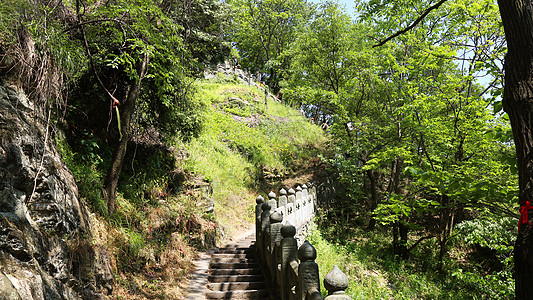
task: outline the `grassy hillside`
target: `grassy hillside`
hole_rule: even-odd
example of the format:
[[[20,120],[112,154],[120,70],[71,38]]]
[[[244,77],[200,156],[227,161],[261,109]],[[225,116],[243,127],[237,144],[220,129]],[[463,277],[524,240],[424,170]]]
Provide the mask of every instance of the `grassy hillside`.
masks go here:
[[[295,177],[302,169],[306,169],[315,158],[325,140],[325,136],[319,127],[311,124],[297,110],[284,106],[270,96],[265,107],[264,92],[256,88],[221,79],[213,81],[202,81],[197,86],[199,99],[206,104],[204,127],[199,137],[180,145],[187,152],[186,158],[181,160],[179,165],[186,173],[195,175],[212,184],[216,219],[227,229],[231,231],[251,222],[254,201],[258,191],[276,187],[284,181]],[[311,178],[301,178],[302,182]]]
[[[327,138],[319,127],[308,122],[297,110],[283,105],[271,97],[265,103],[263,91],[255,87],[239,84],[234,78],[221,76],[213,80],[201,80],[194,83],[194,101],[201,110],[198,116],[201,126],[199,134],[185,141],[178,136],[161,139],[158,132],[140,134],[131,145],[118,187],[117,211],[110,216],[102,199],[103,180],[112,151],[91,131],[57,140],[64,159],[75,176],[82,199],[87,202],[93,212],[93,233],[87,242],[107,250],[113,265],[115,277],[112,299],[144,299],[148,297],[178,299],[182,296],[187,274],[192,270],[192,261],[196,252],[221,243],[252,225],[254,199],[259,193],[277,189],[282,185],[290,185],[310,181],[318,161],[317,156],[323,149]]]

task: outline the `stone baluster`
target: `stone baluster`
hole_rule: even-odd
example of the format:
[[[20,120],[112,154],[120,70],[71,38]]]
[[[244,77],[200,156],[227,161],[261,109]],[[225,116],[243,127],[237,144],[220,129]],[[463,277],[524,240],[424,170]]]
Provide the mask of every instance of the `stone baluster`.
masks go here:
[[[269,199],[268,202],[271,207],[271,210],[274,211],[278,206],[276,198],[276,194],[275,193],[271,191],[268,195]]]
[[[318,207],[318,199],[316,189],[316,184],[314,184],[311,186],[310,193],[312,194],[314,203],[314,206],[315,212]]]
[[[278,249],[282,237],[281,233],[282,223],[282,217],[280,213],[276,211],[271,214],[270,219],[270,232],[269,237],[270,243],[269,248],[267,254],[268,267],[271,275],[272,287],[277,288],[278,286],[276,281],[277,279],[278,262],[277,259],[279,256],[275,251],[275,249]]]
[[[307,187],[308,198],[311,203],[315,203],[314,202],[313,196],[312,189],[313,184],[308,182]],[[312,208],[311,208],[314,214],[314,207],[312,204]]]
[[[313,194],[311,192],[311,184],[309,184],[308,187],[308,200],[310,215],[313,216],[315,215],[316,209],[315,205],[314,204]]]
[[[318,208],[317,204],[318,206],[316,191],[316,186],[313,182],[310,186],[309,191],[312,201],[313,210],[313,214],[316,214]]]
[[[292,203],[288,203],[286,207],[286,216],[284,219],[284,223],[293,225],[295,224],[294,215],[294,204]]]
[[[288,192],[289,193],[288,198],[287,210],[289,211],[290,209],[290,216],[287,220],[287,222],[295,226],[297,226],[296,221],[296,205],[295,190],[291,188]]]
[[[270,204],[266,202],[262,204],[261,223],[261,247],[259,248],[260,254],[260,258],[264,266],[265,264],[266,266],[266,249],[269,242],[267,239],[268,233],[270,229],[270,219],[271,209]]]
[[[287,205],[288,201],[287,192],[286,190],[282,188],[279,192],[278,210],[279,211],[280,211],[284,220],[286,221],[287,209]]]
[[[302,191],[302,208],[303,206],[302,215],[302,223],[304,223],[304,224],[308,221],[309,217],[308,212],[309,214],[308,203],[305,191],[306,191],[304,187],[306,185],[302,185],[301,187]]]
[[[281,233],[281,229],[283,225],[281,222],[282,222],[282,217],[280,213],[279,212],[275,212],[270,215],[270,226],[269,239],[270,239],[268,248],[271,252],[274,247],[275,243],[280,242],[281,238],[282,238]]]
[[[304,221],[308,221],[310,218],[312,212],[311,211],[311,205],[309,205],[309,201],[308,188],[306,184],[302,185],[302,200],[304,204]]]
[[[298,281],[297,300],[305,300],[310,298],[317,299],[323,299],[320,295],[320,284],[318,264],[316,264],[315,260],[317,256],[316,249],[306,240],[298,250],[298,257],[300,261],[298,268]]]
[[[296,228],[290,224],[286,224],[281,228],[281,232],[282,238],[280,242],[281,246],[281,261],[280,265],[281,273],[281,278],[280,282],[281,290],[281,300],[288,300],[290,295],[293,283],[289,282],[289,275],[288,277],[289,268],[291,268],[291,262],[297,262],[298,249],[297,245],[297,241],[294,237],[296,233]]]
[[[260,194],[256,199],[255,215],[256,231],[256,251],[259,255],[259,250],[262,246],[261,241],[261,233],[262,235],[261,226],[261,219],[262,209],[261,207],[264,202],[264,199]]]
[[[296,208],[296,227],[299,228],[303,222],[303,218],[302,210],[303,212],[302,194],[302,190],[300,186],[299,185],[296,189],[296,194],[295,198],[296,198],[295,202]]]
[[[328,291],[328,296],[324,299],[329,300],[349,300],[353,299],[350,296],[346,295],[345,291],[348,286],[348,277],[339,269],[337,265],[334,265],[331,271],[325,276],[324,281],[324,286]]]

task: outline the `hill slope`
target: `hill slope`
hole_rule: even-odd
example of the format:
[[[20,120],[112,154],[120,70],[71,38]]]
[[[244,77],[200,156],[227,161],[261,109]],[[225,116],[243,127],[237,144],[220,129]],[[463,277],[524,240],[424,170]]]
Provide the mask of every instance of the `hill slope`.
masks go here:
[[[169,300],[182,298],[182,288],[192,268],[192,261],[197,252],[220,244],[252,226],[254,198],[260,193],[312,180],[313,172],[321,169],[318,155],[323,151],[327,137],[319,127],[310,123],[298,110],[283,105],[272,97],[268,97],[266,108],[264,93],[259,87],[239,84],[237,77],[220,75],[213,79],[196,81],[194,100],[199,109],[194,121],[201,126],[197,135],[185,140],[180,136],[160,138],[160,132],[147,130],[134,137],[127,155],[128,167],[124,168],[119,182],[116,211],[109,216],[101,196],[104,175],[110,152],[100,138],[90,133],[58,139],[58,146],[67,165],[74,175],[82,200],[88,203],[92,212],[91,227],[92,234],[87,241],[79,241],[114,254],[109,257],[115,276],[112,298],[144,299],[148,297],[163,297]]]
[[[266,108],[264,92],[257,87],[239,84],[231,80],[221,78],[209,81],[203,81],[198,84],[198,97],[206,105],[204,127],[199,136],[187,143],[181,144],[187,153],[187,158],[181,160],[180,166],[186,173],[193,174],[210,183],[213,188],[216,218],[224,228],[231,230],[250,224],[255,197],[258,191],[266,192],[270,189],[276,189],[282,185],[291,185],[295,182],[305,183],[311,179],[312,174],[306,171],[316,163],[316,157],[323,147],[326,137],[320,128],[312,124],[295,109],[285,106],[272,97],[268,96]]]

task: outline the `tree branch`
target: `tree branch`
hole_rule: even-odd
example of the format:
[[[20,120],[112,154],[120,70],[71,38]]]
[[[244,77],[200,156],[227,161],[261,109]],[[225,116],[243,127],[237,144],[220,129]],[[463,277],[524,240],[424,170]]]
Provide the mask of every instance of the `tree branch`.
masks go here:
[[[384,40],[375,45],[372,46],[374,47],[378,47],[383,45],[394,38],[407,32],[417,26],[431,11],[436,9],[440,7],[443,3],[447,1],[448,0],[440,0],[439,2],[434,5],[430,7],[412,23],[412,24],[390,36]]]
[[[408,253],[412,250],[419,244],[423,241],[427,239],[433,238],[436,236],[430,235],[429,236],[425,236],[418,239],[420,240],[417,241],[406,250]]]
[[[102,81],[97,72],[94,64],[93,59],[89,46],[86,34],[84,25],[89,23],[87,22],[83,22],[82,20],[82,16],[80,13],[79,9],[81,1],[77,0],[79,1],[76,1],[77,11],[77,21],[79,23],[75,26],[80,26],[83,38],[83,40],[84,44],[83,44],[88,56],[90,65],[97,80],[99,84],[105,91],[110,97],[112,100],[112,105],[116,104],[120,105],[120,102],[116,98],[105,86]],[[115,21],[117,20],[112,20]]]

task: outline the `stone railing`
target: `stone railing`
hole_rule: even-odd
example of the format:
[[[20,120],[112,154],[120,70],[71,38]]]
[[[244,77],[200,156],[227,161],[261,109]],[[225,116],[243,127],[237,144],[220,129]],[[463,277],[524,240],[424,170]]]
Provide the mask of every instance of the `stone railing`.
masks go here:
[[[262,265],[265,276],[270,283],[271,289],[280,300],[291,300],[324,299],[320,293],[319,269],[315,261],[317,254],[316,250],[307,240],[298,247],[298,242],[296,238],[297,231],[301,231],[313,219],[316,208],[316,187],[303,185],[295,190],[280,190],[280,195],[278,200],[274,192],[270,192],[267,201],[260,195],[256,200],[256,248],[258,259]],[[346,299],[352,299],[344,293],[348,285],[348,277],[337,268],[339,267],[335,266],[324,278],[324,285],[328,292],[327,300]]]

